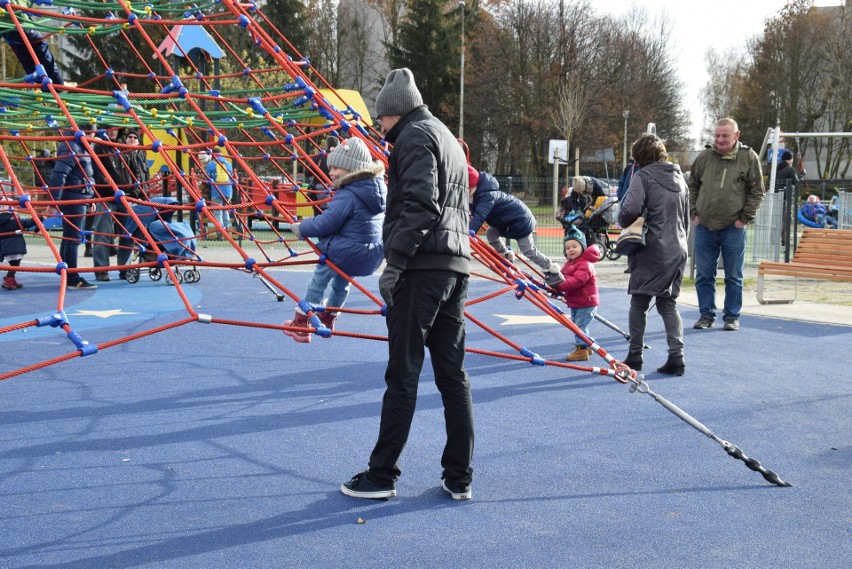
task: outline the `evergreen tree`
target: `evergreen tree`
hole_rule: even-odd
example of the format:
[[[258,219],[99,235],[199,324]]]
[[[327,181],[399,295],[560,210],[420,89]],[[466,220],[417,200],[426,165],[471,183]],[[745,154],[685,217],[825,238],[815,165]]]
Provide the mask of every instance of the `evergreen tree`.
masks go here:
[[[444,0],[412,0],[399,30],[396,46],[386,43],[389,62],[392,68],[406,67],[411,69],[424,100],[432,112],[447,124],[457,122],[458,112],[459,70],[461,40],[460,36],[461,12],[455,3]]]

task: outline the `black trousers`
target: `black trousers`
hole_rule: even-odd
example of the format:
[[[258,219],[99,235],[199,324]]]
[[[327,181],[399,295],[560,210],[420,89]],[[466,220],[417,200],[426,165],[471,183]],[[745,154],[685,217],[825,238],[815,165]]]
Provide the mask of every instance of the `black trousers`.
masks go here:
[[[393,291],[393,303],[386,313],[389,341],[389,359],[385,375],[386,389],[383,399],[379,437],[370,458],[368,477],[375,483],[386,484],[397,479],[401,472],[399,460],[408,438],[416,404],[418,384],[425,356],[425,348],[429,349],[436,383],[444,406],[447,440],[441,461],[444,478],[470,484],[472,473],[471,464],[474,442],[473,410],[469,378],[464,368],[465,346],[464,304],[467,296],[468,276],[451,271],[415,270],[404,272]]]

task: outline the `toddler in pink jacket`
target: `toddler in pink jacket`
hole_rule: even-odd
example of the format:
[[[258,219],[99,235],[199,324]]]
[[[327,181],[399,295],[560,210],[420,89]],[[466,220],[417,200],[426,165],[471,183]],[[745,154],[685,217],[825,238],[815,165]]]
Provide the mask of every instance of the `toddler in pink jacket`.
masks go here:
[[[587,336],[589,336],[589,326],[595,315],[599,300],[596,273],[593,265],[602,257],[600,251],[596,246],[587,247],[586,240],[582,232],[573,226],[567,233],[563,242],[565,255],[567,260],[561,271],[564,279],[558,286],[559,291],[563,294],[571,313],[572,322]],[[566,356],[567,361],[586,361],[590,359],[592,351],[581,337],[575,334],[575,350]]]

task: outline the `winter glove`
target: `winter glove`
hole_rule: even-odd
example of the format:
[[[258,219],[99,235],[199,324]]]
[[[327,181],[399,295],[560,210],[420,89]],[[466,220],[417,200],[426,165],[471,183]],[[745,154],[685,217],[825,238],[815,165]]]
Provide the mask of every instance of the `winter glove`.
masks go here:
[[[290,229],[293,234],[295,238],[300,239],[302,238],[301,232],[299,231],[299,227],[300,223],[294,223],[290,225]]]
[[[399,279],[404,269],[394,265],[387,265],[379,279],[379,290],[381,295],[388,307],[392,306],[393,296],[393,290]]]

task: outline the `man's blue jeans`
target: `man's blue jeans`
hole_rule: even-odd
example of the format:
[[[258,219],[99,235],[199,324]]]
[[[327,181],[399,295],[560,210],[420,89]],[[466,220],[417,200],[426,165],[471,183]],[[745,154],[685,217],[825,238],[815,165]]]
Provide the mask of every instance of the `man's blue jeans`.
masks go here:
[[[694,227],[694,250],[696,265],[696,289],[699,305],[700,314],[714,320],[716,316],[716,273],[720,254],[724,265],[725,280],[725,297],[723,311],[723,319],[739,318],[742,306],[743,274],[745,256],[746,228],[740,229],[733,225],[720,230],[711,230],[699,225]]]
[[[350,282],[344,277],[339,274],[326,264],[318,264],[310,281],[304,299],[307,303],[317,306],[322,305],[326,288],[331,282],[331,293],[328,298],[327,305],[333,307],[343,307],[348,297],[350,286]]]

